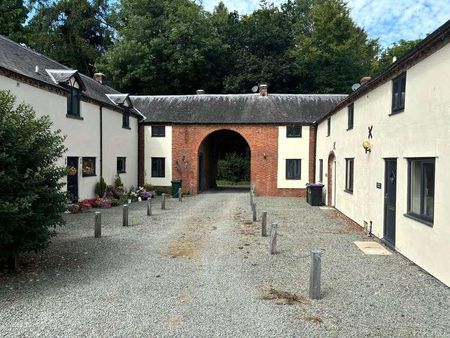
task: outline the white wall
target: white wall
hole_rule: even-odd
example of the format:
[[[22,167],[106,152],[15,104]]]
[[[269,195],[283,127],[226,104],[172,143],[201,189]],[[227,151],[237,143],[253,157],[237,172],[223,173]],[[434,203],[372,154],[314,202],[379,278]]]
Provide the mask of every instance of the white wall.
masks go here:
[[[137,188],[138,182],[137,176],[138,174],[138,119],[130,115],[130,129],[122,128],[122,114],[111,109],[103,108],[103,176],[107,184],[110,185],[113,183],[117,173],[117,157],[126,157],[126,173],[121,173],[120,177],[126,189],[132,186]]]
[[[378,237],[383,237],[384,217],[384,158],[397,158],[396,244],[396,249],[401,253],[448,285],[450,285],[450,269],[447,262],[450,257],[450,209],[448,207],[448,182],[450,182],[450,153],[448,149],[450,134],[450,45],[447,45],[424,60],[407,70],[405,109],[402,113],[391,115],[392,85],[390,81],[378,87],[354,102],[354,129],[347,131],[347,108],[342,109],[331,117],[331,135],[326,137],[327,125],[326,120],[319,124],[317,134],[317,149],[316,176],[319,171],[319,159],[324,159],[324,173],[326,176],[329,153],[333,150],[336,155],[336,208],[361,225],[372,220],[374,234]],[[436,157],[435,187],[434,225],[431,227],[403,215],[407,213],[407,166],[409,157]],[[354,157],[354,189],[353,194],[345,192],[345,158]],[[373,124],[373,151],[366,155],[361,143],[368,138],[368,128]],[[376,189],[376,182],[382,183],[382,189]],[[324,177],[325,185],[328,177]]]
[[[309,144],[310,126],[302,126],[302,137],[298,138],[290,137],[291,138],[286,137],[286,126],[280,126],[278,132],[278,163],[277,188],[305,188],[305,184],[309,182]],[[286,159],[301,159],[301,180],[286,180]]]
[[[170,186],[172,178],[172,126],[165,126],[165,137],[152,137],[151,130],[152,129],[150,125],[146,125],[144,128],[145,138],[145,152],[144,159],[145,163],[144,168],[145,183],[151,184],[155,186]],[[158,177],[152,177],[151,158],[154,157],[165,157],[165,177],[160,178]]]
[[[96,104],[81,101],[80,114],[83,120],[74,119],[66,117],[67,111],[67,97],[14,80],[4,76],[0,76],[0,89],[6,89],[16,96],[18,103],[23,102],[30,104],[39,116],[49,115],[55,129],[61,129],[63,135],[66,135],[65,145],[67,150],[63,157],[58,161],[57,165],[66,166],[66,157],[79,157],[78,171],[79,199],[90,198],[94,196],[95,185],[100,179],[100,109]],[[137,185],[137,120],[130,117],[131,130],[122,129],[122,113],[104,108],[103,119],[103,174],[107,184],[111,184],[116,172],[116,156],[127,156],[127,174],[123,174],[123,182],[127,185]],[[81,169],[82,157],[96,157],[96,176],[83,177]]]

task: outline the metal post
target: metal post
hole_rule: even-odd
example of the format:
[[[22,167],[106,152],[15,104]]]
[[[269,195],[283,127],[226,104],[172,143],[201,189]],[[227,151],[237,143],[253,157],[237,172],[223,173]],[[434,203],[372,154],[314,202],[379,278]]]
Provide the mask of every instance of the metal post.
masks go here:
[[[162,196],[161,209],[164,210],[166,209],[166,194],[164,193],[162,193]]]
[[[253,221],[254,223],[257,219],[256,204],[256,202],[254,202],[252,206],[253,216]]]
[[[152,214],[152,205],[151,198],[148,198],[147,201],[147,216],[151,216]]]
[[[101,212],[95,212],[95,224],[94,237],[96,238],[100,238],[101,236]]]
[[[262,220],[261,233],[262,237],[266,237],[267,235],[267,213],[268,212],[264,211],[262,213]]]
[[[276,253],[277,235],[277,231],[278,223],[274,222],[273,221],[272,225],[270,237],[270,254],[273,255]]]
[[[178,198],[181,203],[182,201],[182,190],[180,187],[178,190]]]
[[[253,207],[253,193],[250,189],[250,206]]]
[[[123,207],[123,226],[128,226],[128,216],[129,206],[126,204],[124,204]]]
[[[320,250],[314,250],[311,252],[312,262],[310,276],[309,297],[312,299],[319,299],[320,297],[321,281],[321,257],[322,251]]]

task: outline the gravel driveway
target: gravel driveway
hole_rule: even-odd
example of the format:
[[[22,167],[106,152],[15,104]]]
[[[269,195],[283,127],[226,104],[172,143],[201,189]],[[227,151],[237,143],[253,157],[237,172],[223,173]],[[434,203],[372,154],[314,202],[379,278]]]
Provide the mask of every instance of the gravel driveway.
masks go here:
[[[93,239],[93,213],[66,216],[67,225],[60,229],[50,248],[42,254],[24,256],[25,268],[15,275],[0,275],[0,336],[93,337],[357,337],[450,337],[450,289],[398,254],[387,256],[366,256],[352,242],[368,238],[333,210],[324,210],[307,205],[303,199],[256,197],[258,211],[267,210],[269,221],[279,221],[278,253],[272,257],[268,252],[268,238],[260,237],[260,222],[252,223],[248,192],[222,191],[184,199],[183,203],[170,199],[164,212],[159,207],[159,200],[154,201],[154,216],[146,217],[145,202],[130,205],[130,227],[121,226],[121,207],[102,211],[102,239]],[[323,248],[322,267],[322,300],[308,301],[310,249]]]

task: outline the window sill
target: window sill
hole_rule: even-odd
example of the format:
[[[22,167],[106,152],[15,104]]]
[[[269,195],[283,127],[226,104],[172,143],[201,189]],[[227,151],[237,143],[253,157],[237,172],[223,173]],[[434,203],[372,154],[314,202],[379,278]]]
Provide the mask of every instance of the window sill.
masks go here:
[[[344,189],[344,193],[345,192],[349,194],[353,194],[353,190]]]
[[[302,138],[302,136],[286,136],[286,138]]]
[[[80,116],[70,114],[66,114],[66,117],[69,118],[79,120],[84,120],[84,118]]]
[[[165,136],[152,135],[151,137],[158,138],[164,138]]]
[[[122,126],[123,129],[126,129],[131,130],[131,128],[126,126]]]
[[[165,176],[150,176],[153,178],[165,178]]]
[[[346,131],[348,131],[353,130],[353,126],[352,128],[347,128]]]
[[[404,112],[404,108],[396,110],[393,110],[388,116],[396,115],[401,113]]]
[[[430,227],[433,227],[433,222],[426,220],[420,217],[413,214],[407,214],[409,213],[405,214],[404,215],[404,216],[411,219],[424,224]]]
[[[126,171],[118,171],[117,174],[126,174]]]
[[[96,174],[88,175],[83,174],[82,177],[96,177],[97,175]]]
[[[291,181],[299,181],[302,179],[300,178],[287,178],[284,180]]]

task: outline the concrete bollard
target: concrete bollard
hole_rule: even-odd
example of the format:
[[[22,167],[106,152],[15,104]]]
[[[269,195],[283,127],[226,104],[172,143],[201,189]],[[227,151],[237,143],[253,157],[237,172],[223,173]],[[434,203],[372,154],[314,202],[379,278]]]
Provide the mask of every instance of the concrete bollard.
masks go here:
[[[152,205],[151,198],[148,198],[147,201],[147,216],[151,216],[152,214]]]
[[[182,190],[180,187],[178,190],[178,198],[181,203],[182,201]]]
[[[123,207],[123,226],[128,226],[128,222],[129,206],[126,204],[124,204]]]
[[[270,254],[273,255],[276,253],[277,237],[277,231],[278,223],[274,222],[272,224],[270,238]]]
[[[256,207],[256,203],[254,202],[252,206],[253,217],[252,218],[254,223],[257,219],[257,214]]]
[[[263,211],[262,214],[261,232],[262,237],[266,237],[267,235],[267,212],[265,211]]]
[[[161,209],[164,210],[166,209],[166,195],[164,192],[162,195]]]
[[[311,253],[312,260],[311,265],[310,280],[309,291],[309,295],[310,299],[320,299],[321,285],[321,257],[322,251],[320,250],[313,250]]]
[[[94,237],[96,238],[100,238],[101,236],[101,212],[95,212],[95,224]]]

